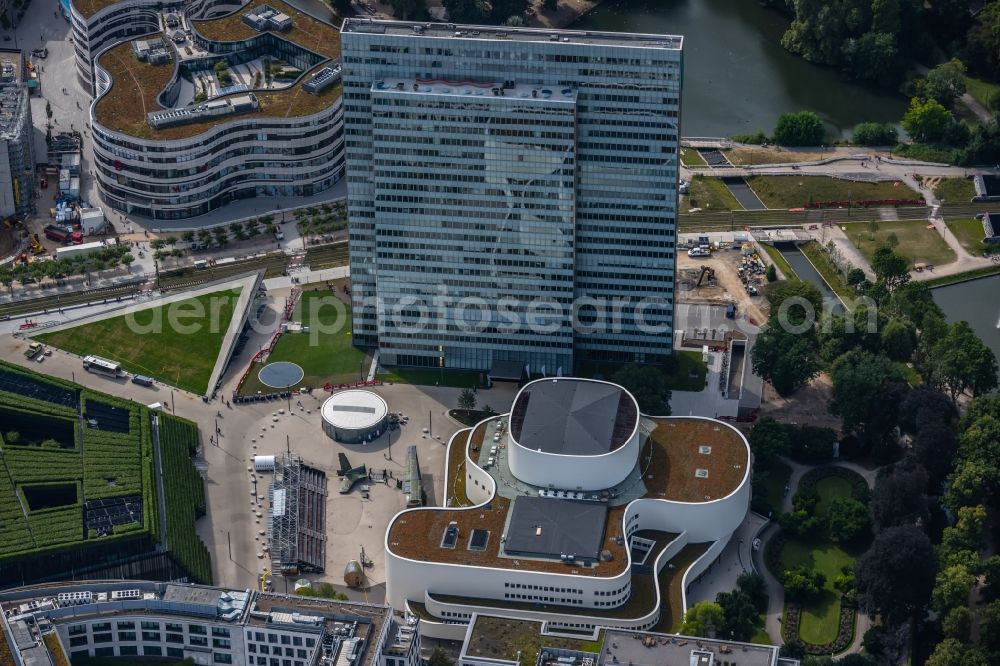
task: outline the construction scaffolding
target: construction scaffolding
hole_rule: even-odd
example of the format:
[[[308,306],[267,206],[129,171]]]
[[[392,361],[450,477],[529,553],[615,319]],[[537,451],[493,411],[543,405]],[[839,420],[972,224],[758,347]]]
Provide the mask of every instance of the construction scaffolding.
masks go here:
[[[275,457],[274,481],[268,487],[269,508],[268,523],[268,538],[273,571],[286,575],[296,575],[307,572],[324,573],[326,554],[325,516],[327,493],[327,479],[325,473],[304,463],[297,454],[287,453]]]

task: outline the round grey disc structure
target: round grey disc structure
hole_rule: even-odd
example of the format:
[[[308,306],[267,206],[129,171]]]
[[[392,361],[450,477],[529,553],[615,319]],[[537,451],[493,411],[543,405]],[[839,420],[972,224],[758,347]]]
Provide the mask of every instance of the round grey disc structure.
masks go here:
[[[291,362],[274,362],[266,365],[259,372],[258,377],[260,382],[270,387],[284,389],[298,384],[304,378],[304,370],[298,365]]]

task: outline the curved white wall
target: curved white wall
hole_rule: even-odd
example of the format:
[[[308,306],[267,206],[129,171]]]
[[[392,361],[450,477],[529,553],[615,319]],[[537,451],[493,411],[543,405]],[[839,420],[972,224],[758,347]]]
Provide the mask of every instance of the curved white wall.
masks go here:
[[[635,405],[636,421],[630,437],[626,443],[617,449],[601,455],[574,455],[549,453],[527,448],[516,441],[512,428],[509,432],[508,464],[513,475],[520,480],[536,486],[561,490],[579,490],[586,491],[603,490],[613,487],[625,479],[635,467],[645,438],[639,427],[640,419],[638,405],[633,396],[623,388],[619,387]],[[554,381],[551,379],[540,379],[525,384],[514,399],[514,406],[522,399],[522,395],[537,383]],[[583,382],[611,384],[603,381],[575,378],[569,378],[561,381]]]
[[[528,449],[517,443],[511,434],[508,452],[508,465],[516,478],[532,485],[563,490],[576,490],[589,491],[602,490],[615,486],[626,478],[634,468],[645,439],[642,433],[637,430],[625,445],[606,454],[595,456],[585,456],[554,454]]]

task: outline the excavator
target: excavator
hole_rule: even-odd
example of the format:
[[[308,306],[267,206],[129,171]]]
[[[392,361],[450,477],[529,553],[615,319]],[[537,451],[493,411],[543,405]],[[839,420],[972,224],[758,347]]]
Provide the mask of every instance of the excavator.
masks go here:
[[[30,236],[31,253],[35,255],[40,255],[45,253],[46,251],[42,245],[39,240],[38,234],[35,233]]]
[[[696,288],[702,286],[703,280],[707,274],[709,282],[714,281],[716,277],[715,273],[715,269],[709,266],[702,265],[701,270],[698,281],[697,280]]]

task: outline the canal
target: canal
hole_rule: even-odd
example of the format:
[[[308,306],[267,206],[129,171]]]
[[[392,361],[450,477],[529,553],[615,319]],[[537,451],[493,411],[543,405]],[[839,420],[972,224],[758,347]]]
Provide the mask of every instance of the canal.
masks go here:
[[[789,24],[783,16],[751,0],[609,0],[570,27],[580,29],[679,34],[685,37],[682,130],[683,136],[727,136],[761,130],[770,134],[780,113],[804,110],[815,110],[825,121],[831,134],[848,137],[854,125],[863,121],[898,122],[906,110],[907,100],[894,93],[869,89],[841,79],[834,70],[812,65],[782,49],[779,40]]]
[[[1000,360],[1000,283],[1000,275],[934,288],[932,294],[935,301],[943,311],[948,322],[965,320]]]
[[[795,272],[799,279],[814,284],[820,291],[824,304],[824,310],[840,315],[844,314],[845,308],[838,295],[833,291],[807,258],[794,244],[788,243],[776,244],[776,247]]]

